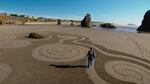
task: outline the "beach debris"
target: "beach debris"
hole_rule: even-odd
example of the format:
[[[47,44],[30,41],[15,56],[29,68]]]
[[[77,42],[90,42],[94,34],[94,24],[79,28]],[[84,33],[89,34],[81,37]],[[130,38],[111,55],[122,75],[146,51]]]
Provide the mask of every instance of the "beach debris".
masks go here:
[[[91,17],[89,13],[87,13],[83,20],[81,22],[81,27],[86,27],[90,28],[91,22]]]
[[[149,10],[145,13],[144,18],[142,22],[141,27],[140,25],[138,29],[137,30],[137,31],[150,32],[150,10]]]
[[[33,32],[31,33],[27,36],[28,38],[37,39],[42,39],[43,37],[43,36],[37,33]]]
[[[56,20],[58,21],[57,25],[61,25],[61,20],[60,19]]]
[[[103,23],[99,25],[101,26],[99,27],[104,28],[115,28],[117,27],[110,23]]]

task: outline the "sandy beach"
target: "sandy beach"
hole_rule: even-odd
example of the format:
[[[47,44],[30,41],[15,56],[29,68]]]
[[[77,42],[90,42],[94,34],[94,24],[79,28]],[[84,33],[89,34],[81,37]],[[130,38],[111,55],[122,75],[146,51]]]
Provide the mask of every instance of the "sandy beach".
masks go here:
[[[122,32],[118,32],[103,30],[99,30],[87,28],[69,27],[52,25],[54,26],[42,25],[2,25],[0,28],[0,84],[149,84],[150,80],[150,64],[149,66],[150,58],[150,47],[149,42],[150,44],[149,34],[139,33]],[[87,59],[86,56],[87,52],[90,47],[92,47],[96,54],[96,59],[92,67],[88,68],[86,67],[87,63]],[[36,32],[45,36],[47,38],[41,39],[30,39],[25,37],[31,32]]]

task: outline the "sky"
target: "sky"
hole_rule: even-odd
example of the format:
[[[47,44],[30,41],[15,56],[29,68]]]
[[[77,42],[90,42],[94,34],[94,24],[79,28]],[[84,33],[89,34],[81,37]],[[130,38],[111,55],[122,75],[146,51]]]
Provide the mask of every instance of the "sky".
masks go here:
[[[0,5],[0,12],[4,12],[15,13],[32,15],[36,16],[53,17],[59,18],[68,19],[82,20],[86,13],[90,13],[92,18],[92,21],[96,21],[109,22],[119,24],[127,24],[131,23],[135,24],[140,25],[144,15],[146,11],[148,11],[150,8],[150,0],[1,0]]]

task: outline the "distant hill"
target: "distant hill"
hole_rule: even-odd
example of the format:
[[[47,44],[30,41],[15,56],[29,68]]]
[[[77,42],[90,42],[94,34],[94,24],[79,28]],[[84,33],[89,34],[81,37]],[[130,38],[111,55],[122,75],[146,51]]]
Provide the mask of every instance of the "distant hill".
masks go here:
[[[0,16],[0,23],[3,24],[21,24],[25,22],[32,21],[34,21],[34,19],[25,17],[13,16]]]

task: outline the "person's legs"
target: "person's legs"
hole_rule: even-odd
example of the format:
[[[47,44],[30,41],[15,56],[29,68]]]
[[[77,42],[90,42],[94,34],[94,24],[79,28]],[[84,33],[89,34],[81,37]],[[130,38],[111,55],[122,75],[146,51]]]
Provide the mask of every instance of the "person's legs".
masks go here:
[[[90,63],[89,58],[88,60],[88,69],[90,65]]]
[[[92,64],[92,60],[90,59],[88,59],[88,66],[89,68]]]
[[[92,60],[90,60],[90,66],[92,66]]]

